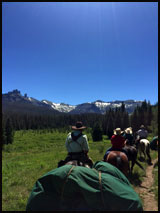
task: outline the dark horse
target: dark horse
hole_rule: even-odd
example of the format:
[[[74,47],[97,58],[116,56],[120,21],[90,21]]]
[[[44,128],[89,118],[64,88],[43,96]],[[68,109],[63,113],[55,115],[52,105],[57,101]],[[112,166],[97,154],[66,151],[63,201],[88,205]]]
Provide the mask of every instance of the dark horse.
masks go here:
[[[138,152],[136,148],[136,147],[129,145],[128,141],[126,140],[125,146],[123,148],[126,152],[127,153],[128,161],[131,162],[131,167],[129,162],[129,170],[130,174],[132,174],[133,168],[136,163],[143,171],[144,169],[141,164],[137,161],[137,156]]]
[[[126,154],[120,151],[110,151],[105,160],[107,162],[113,165],[119,169],[125,176],[128,176],[129,166],[128,158],[127,158]]]

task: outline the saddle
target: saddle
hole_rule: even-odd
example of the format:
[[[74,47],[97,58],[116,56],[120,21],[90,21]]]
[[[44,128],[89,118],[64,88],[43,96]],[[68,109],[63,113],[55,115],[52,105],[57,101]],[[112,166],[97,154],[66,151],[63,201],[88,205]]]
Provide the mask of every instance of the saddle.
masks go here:
[[[103,160],[104,162],[110,152],[113,151],[119,151],[124,153],[124,155],[125,153],[128,159],[128,153],[124,148],[122,149],[112,149],[106,152],[103,158]]]
[[[88,164],[92,169],[93,163],[93,161],[83,152],[77,152],[73,153],[68,153],[68,155],[65,160],[62,160],[58,162],[58,167],[62,166],[66,164],[71,161],[77,161],[77,165],[80,166],[85,166],[85,164]]]

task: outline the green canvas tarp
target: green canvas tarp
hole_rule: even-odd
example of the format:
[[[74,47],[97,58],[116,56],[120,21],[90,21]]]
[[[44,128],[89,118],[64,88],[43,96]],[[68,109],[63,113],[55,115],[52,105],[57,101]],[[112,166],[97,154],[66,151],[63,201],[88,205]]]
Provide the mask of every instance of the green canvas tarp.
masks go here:
[[[96,211],[143,211],[141,201],[137,193],[133,189],[128,180],[117,168],[108,163],[102,161],[98,161],[94,164],[92,169],[84,167],[78,166],[67,165],[54,169],[38,179],[34,185],[31,193],[26,207],[26,211],[57,211],[55,210],[72,211],[81,210],[87,211],[91,210]]]

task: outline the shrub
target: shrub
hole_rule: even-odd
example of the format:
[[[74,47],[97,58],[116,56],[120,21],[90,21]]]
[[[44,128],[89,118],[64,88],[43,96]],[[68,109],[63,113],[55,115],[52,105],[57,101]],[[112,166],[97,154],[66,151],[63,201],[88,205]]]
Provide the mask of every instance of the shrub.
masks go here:
[[[93,141],[102,141],[103,137],[102,136],[103,131],[102,133],[102,129],[99,124],[97,124],[93,127],[92,132],[92,137]]]

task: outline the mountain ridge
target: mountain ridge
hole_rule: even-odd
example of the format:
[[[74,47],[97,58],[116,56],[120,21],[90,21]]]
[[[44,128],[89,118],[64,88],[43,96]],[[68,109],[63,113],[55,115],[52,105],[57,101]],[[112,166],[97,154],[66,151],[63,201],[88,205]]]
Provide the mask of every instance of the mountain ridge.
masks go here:
[[[103,114],[108,110],[111,108],[114,109],[121,106],[123,102],[125,104],[125,108],[128,113],[132,113],[134,110],[136,106],[141,106],[141,105],[143,101],[136,101],[131,99],[120,101],[122,100],[109,101],[97,100],[93,102],[81,103],[82,104],[73,105],[62,103],[55,103],[51,101],[44,99],[40,101],[32,97],[28,97],[26,93],[25,92],[24,97],[19,90],[16,89],[12,91],[4,94],[2,94],[2,111],[8,110],[7,109],[9,105],[10,111],[13,105],[13,107],[19,106],[17,107],[21,109],[21,105],[27,112],[27,107],[33,108],[31,106],[38,107],[39,111],[48,110],[51,112],[58,113],[81,114],[82,113],[98,113]]]

